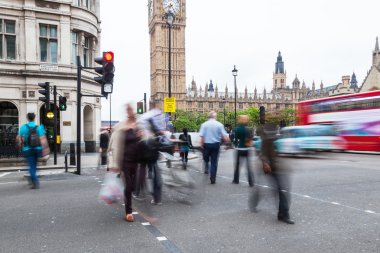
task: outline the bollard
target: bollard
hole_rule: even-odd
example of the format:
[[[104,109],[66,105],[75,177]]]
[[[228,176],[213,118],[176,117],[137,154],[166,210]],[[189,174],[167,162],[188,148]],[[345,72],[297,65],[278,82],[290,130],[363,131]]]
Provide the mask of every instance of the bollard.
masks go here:
[[[70,165],[76,165],[75,150],[75,143],[70,143]]]
[[[68,161],[67,154],[68,156],[68,152],[66,149],[65,154],[65,163],[64,161],[65,165],[65,171],[67,174],[68,170]]]

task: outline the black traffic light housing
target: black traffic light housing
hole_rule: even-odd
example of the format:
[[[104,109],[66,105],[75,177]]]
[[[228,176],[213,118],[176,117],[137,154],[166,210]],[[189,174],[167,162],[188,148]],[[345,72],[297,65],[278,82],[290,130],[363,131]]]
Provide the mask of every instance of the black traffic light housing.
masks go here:
[[[67,107],[66,102],[67,102],[67,98],[63,96],[59,96],[59,110],[62,111],[66,111]]]
[[[137,102],[137,114],[143,114],[144,110],[144,106],[143,102]]]
[[[260,106],[259,109],[259,118],[260,124],[264,125],[265,123],[265,108],[264,106]]]
[[[110,51],[106,52],[103,52],[103,53],[102,57],[99,57],[95,58],[95,62],[103,66],[99,67],[95,67],[95,72],[96,72],[102,76],[95,77],[94,80],[100,84],[101,84],[102,88],[101,92],[106,98],[110,92],[111,94],[113,90],[113,82],[115,69],[114,64],[114,53]]]
[[[45,103],[46,110],[47,112],[50,111],[50,84],[49,82],[46,82],[42,83],[38,83],[38,85],[44,90],[38,90],[39,93],[43,95],[43,97],[39,97],[39,100]]]

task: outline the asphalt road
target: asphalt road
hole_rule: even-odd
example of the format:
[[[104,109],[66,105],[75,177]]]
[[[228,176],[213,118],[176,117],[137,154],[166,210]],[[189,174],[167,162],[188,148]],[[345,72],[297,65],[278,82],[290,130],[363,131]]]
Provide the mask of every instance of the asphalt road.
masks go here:
[[[98,194],[102,183],[104,172],[94,169],[85,169],[81,176],[56,172],[41,178],[41,190],[29,190],[26,181],[22,179],[24,173],[0,173],[0,252],[380,252],[380,168],[378,155],[346,154],[322,154],[312,158],[283,158],[282,164],[289,169],[292,185],[291,192],[292,202],[290,212],[297,224],[291,225],[278,222],[276,218],[278,204],[267,177],[258,172],[257,159],[253,155],[251,163],[256,173],[256,186],[260,191],[262,199],[258,207],[258,213],[251,213],[248,207],[248,198],[253,189],[248,186],[244,170],[241,171],[241,180],[239,185],[231,184],[233,171],[233,150],[221,152],[217,182],[210,186],[208,177],[202,173],[202,163],[199,159],[189,162],[189,171],[197,186],[190,196],[185,196],[172,189],[165,189],[162,206],[151,206],[149,194],[144,201],[134,201],[134,207],[137,214],[135,223],[125,223],[122,203],[110,206],[98,200]]]

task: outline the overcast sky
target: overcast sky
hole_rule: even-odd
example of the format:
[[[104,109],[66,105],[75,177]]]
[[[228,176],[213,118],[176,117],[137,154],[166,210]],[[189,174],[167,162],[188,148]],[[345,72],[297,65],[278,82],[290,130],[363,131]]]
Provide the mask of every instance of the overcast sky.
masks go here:
[[[227,84],[229,91],[233,90],[233,77],[231,72],[235,64],[238,70],[237,85],[240,92],[247,86],[249,92],[253,92],[255,85],[260,93],[266,87],[268,93],[272,87],[272,77],[278,51],[281,51],[287,73],[287,85],[291,86],[296,74],[310,87],[314,79],[317,89],[323,80],[324,87],[340,83],[342,75],[350,75],[355,71],[360,85],[372,64],[371,53],[375,46],[376,36],[380,35],[379,16],[380,0],[320,0],[316,1],[306,0],[267,0],[263,1],[243,0],[187,0],[186,52],[186,85],[190,85],[193,76],[198,85],[204,86],[211,79],[222,91]],[[144,92],[150,93],[150,71],[148,19],[147,0],[101,0],[102,51],[111,50],[115,52],[115,73],[114,92],[112,96],[112,120],[124,119],[124,103],[141,101]],[[109,120],[109,100],[102,99],[102,120]]]

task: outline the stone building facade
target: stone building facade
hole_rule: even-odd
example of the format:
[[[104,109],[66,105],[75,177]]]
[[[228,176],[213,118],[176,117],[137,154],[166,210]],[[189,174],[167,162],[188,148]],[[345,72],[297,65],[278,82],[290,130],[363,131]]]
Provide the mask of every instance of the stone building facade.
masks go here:
[[[380,50],[378,38],[377,36],[376,41],[375,48],[372,54],[372,65],[365,78],[363,84],[360,89],[360,92],[363,92],[375,90],[380,90]]]
[[[0,0],[0,134],[16,134],[20,125],[26,123],[26,115],[29,111],[36,113],[36,124],[43,124],[46,128],[48,136],[52,141],[53,120],[47,120],[44,103],[38,100],[40,96],[38,83],[47,82],[57,87],[57,92],[67,98],[67,111],[58,112],[58,132],[61,142],[61,150],[66,150],[69,144],[76,142],[76,115],[77,105],[76,100],[77,94],[76,89],[76,55],[81,56],[82,66],[91,67],[93,63],[93,58],[99,55],[100,39],[99,0],[57,0],[53,1],[37,0]],[[80,106],[83,114],[82,145],[88,149],[94,149],[101,123],[101,103],[100,98],[84,97]],[[93,80],[94,74],[87,71],[82,71],[82,93],[100,95],[100,86]]]

